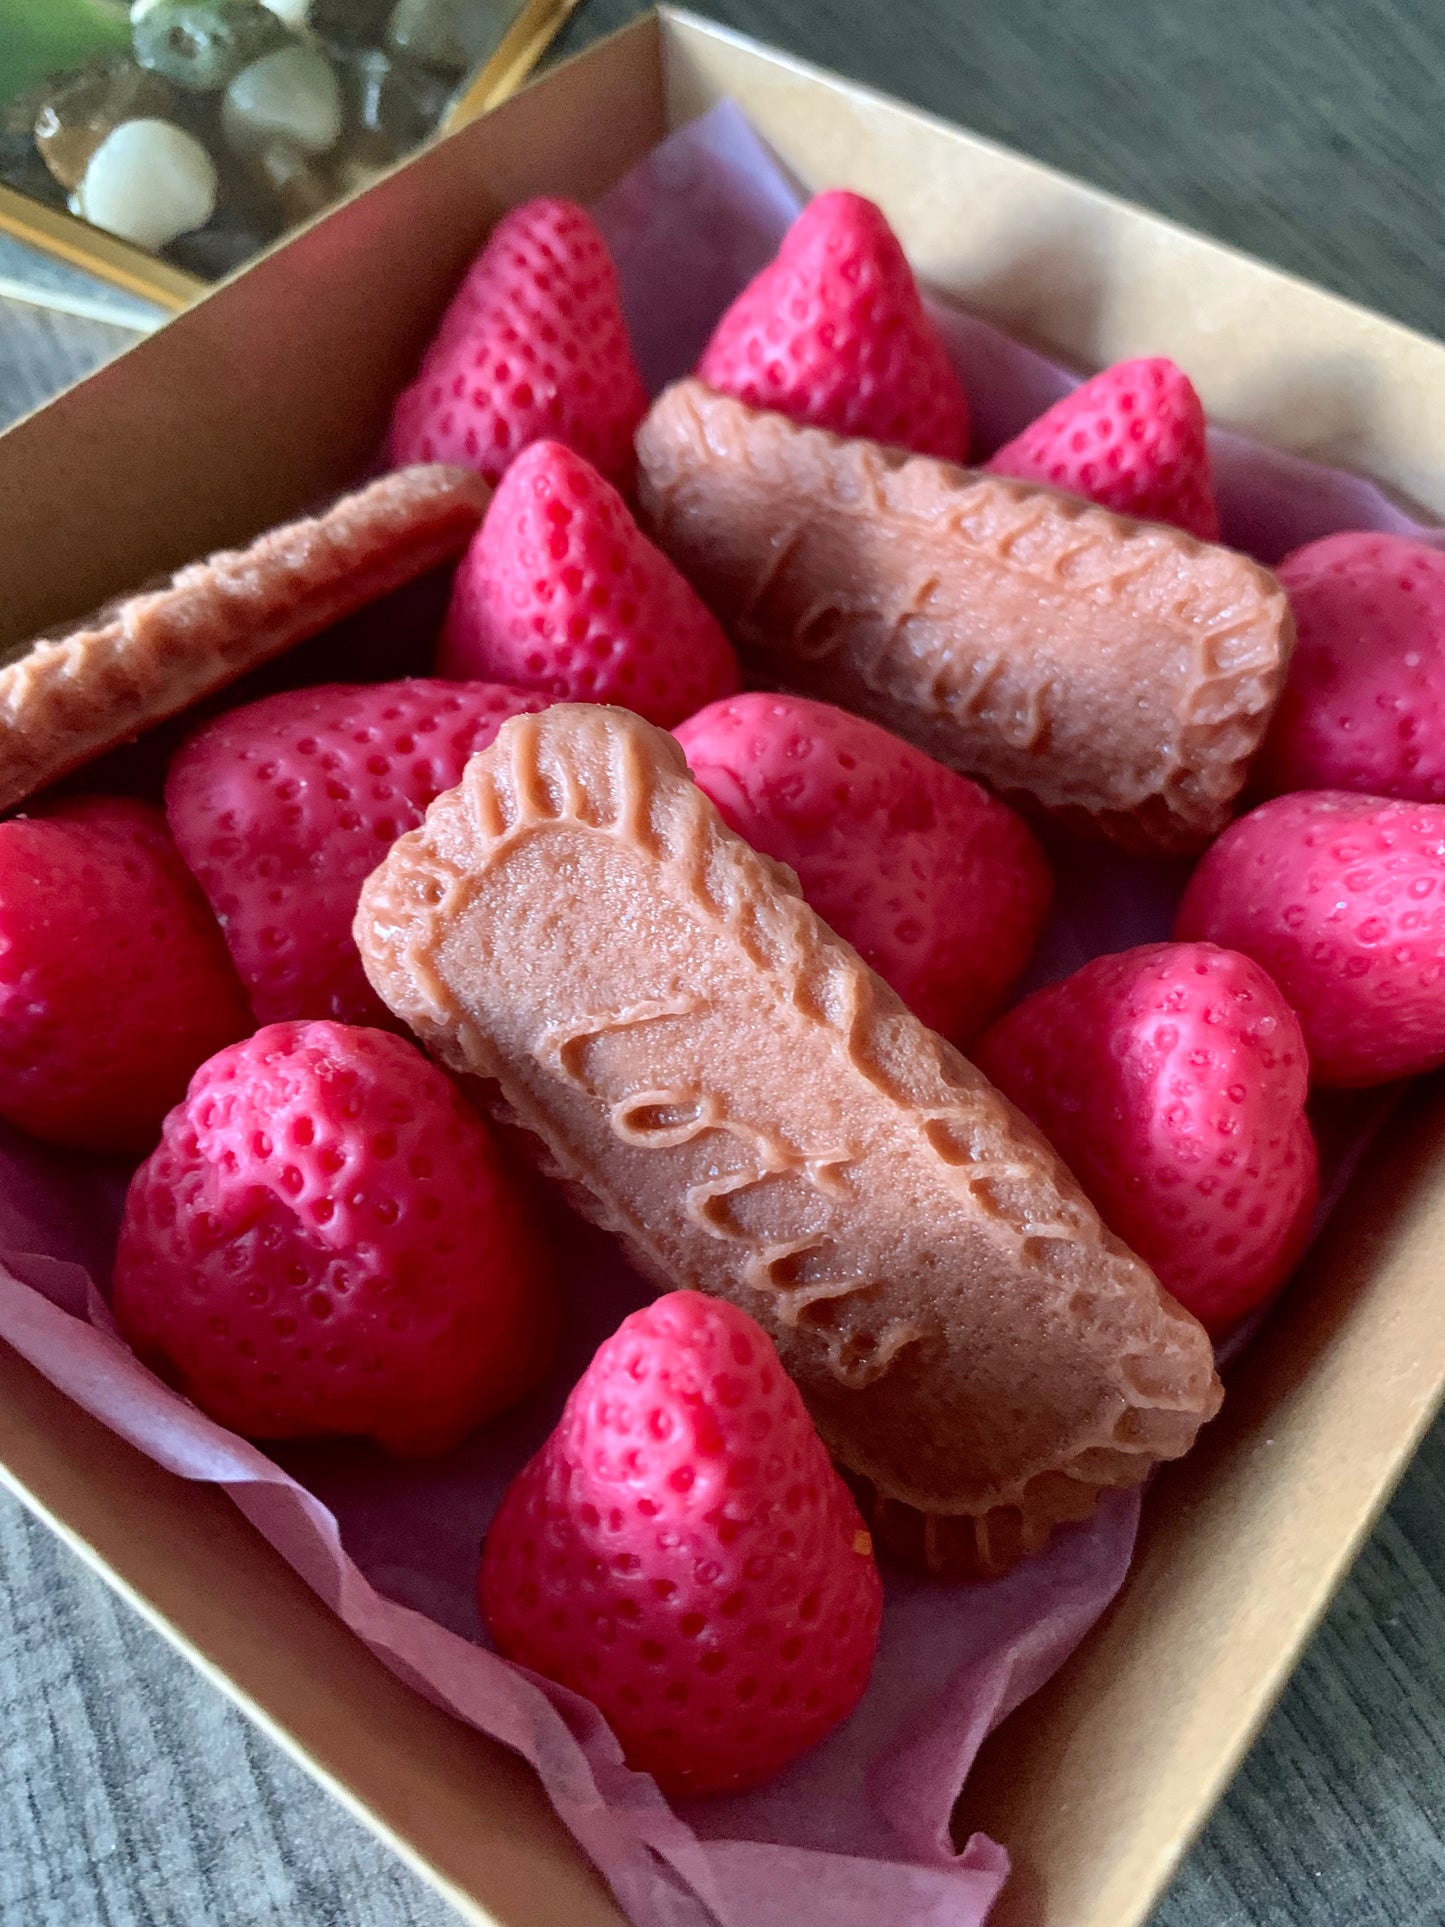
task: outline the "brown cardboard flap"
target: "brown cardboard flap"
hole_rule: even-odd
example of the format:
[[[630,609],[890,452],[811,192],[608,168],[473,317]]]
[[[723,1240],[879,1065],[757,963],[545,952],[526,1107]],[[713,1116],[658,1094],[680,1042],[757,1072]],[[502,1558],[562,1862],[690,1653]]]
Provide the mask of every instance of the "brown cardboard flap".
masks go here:
[[[591,201],[664,133],[656,20],[649,19],[555,72],[280,246],[167,326],[0,438],[0,552],[12,560],[0,575],[0,651],[221,545],[240,542],[351,484],[376,457],[397,391],[409,379],[440,310],[501,211],[543,191]]]
[[[1016,1867],[989,1927],[1130,1927],[1144,1915],[1222,1792],[1439,1406],[1445,1358],[1445,1089],[1434,1079],[1412,1096],[1375,1146],[1313,1254],[1229,1374],[1224,1408],[1189,1458],[1163,1471],[1147,1496],[1137,1556],[1122,1596],[1052,1685],[1010,1719],[985,1747],[959,1805],[958,1827],[983,1829],[1010,1844]]]
[[[0,1342],[0,1478],[215,1684],[448,1898],[466,1920],[506,1927],[620,1927],[622,1916],[554,1813],[535,1776],[516,1756],[435,1707],[392,1675],[251,1528],[220,1487],[195,1485],[166,1472],[77,1408],[7,1346]]]

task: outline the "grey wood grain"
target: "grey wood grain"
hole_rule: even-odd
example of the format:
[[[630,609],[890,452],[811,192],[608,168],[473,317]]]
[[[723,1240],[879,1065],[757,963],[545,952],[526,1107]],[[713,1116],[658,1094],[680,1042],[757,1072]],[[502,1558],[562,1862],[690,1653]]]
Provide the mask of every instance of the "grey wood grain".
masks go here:
[[[129,330],[48,310],[43,307],[0,297],[0,427],[10,424],[133,343],[139,336]]]
[[[892,0],[708,0],[717,17],[1026,150],[1433,332],[1445,334],[1445,144],[1445,11],[1436,0],[1223,0],[1187,8],[1175,0]],[[256,1733],[12,1501],[0,1494],[0,1927],[443,1927],[451,1912]],[[1434,1430],[1238,1777],[1154,1918],[1157,1927],[1440,1927],[1445,1902],[1445,1425]],[[124,343],[120,332],[0,304],[0,420],[18,412]],[[572,51],[639,10],[632,0],[587,0],[563,47]]]
[[[456,1915],[242,1717],[7,1494],[0,1497],[0,1900],[3,1927],[324,1927],[448,1927]]]
[[[1438,134],[1445,111],[1445,9],[1435,0],[986,0],[696,0],[698,11],[932,111],[1282,265],[1431,333],[1445,333],[1445,144]],[[641,11],[638,0],[585,0],[561,46],[572,51]]]

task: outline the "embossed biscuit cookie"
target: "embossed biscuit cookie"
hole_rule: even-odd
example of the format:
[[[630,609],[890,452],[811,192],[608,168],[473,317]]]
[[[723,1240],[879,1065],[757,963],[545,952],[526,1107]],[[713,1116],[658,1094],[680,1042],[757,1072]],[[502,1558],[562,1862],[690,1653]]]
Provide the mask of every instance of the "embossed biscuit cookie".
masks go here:
[[[1134,847],[1184,853],[1202,848],[1225,824],[1280,692],[1294,635],[1286,599],[1275,579],[1244,557],[1159,525],[1131,522],[1071,496],[822,432],[747,406],[689,379],[664,392],[637,433],[641,510],[652,535],[688,575],[765,678],[859,711],[1006,796],[1025,794],[1064,820]]]
[[[1045,1141],[970,1064],[922,1024],[802,900],[791,874],[749,848],[690,779],[676,742],[624,710],[564,705],[511,720],[366,883],[353,929],[369,976],[381,996],[452,1069],[490,1081],[497,1108],[589,1217],[620,1237],[635,1265],[662,1289],[688,1286],[733,1299],[766,1325],[838,1462],[853,1478],[882,1538],[936,1571],[998,1571],[1043,1543],[1055,1522],[1087,1515],[1103,1486],[1137,1484],[1153,1460],[1182,1454],[1221,1396],[1204,1331],[1107,1230]]]
[[[258,665],[464,550],[485,512],[491,493],[485,481],[468,470],[432,464],[391,473],[313,517],[271,530],[242,551],[218,553],[178,571],[166,586],[113,603],[64,636],[34,641],[23,655],[0,668],[0,808],[5,808]]]

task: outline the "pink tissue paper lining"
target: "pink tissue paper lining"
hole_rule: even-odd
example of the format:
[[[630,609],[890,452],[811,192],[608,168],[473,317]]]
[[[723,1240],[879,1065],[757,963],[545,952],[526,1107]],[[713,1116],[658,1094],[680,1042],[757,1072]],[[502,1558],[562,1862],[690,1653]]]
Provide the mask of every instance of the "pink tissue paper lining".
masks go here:
[[[112,1164],[54,1153],[0,1128],[0,1334],[77,1403],[173,1473],[222,1485],[245,1515],[390,1669],[440,1706],[517,1750],[537,1769],[557,1810],[637,1927],[980,1927],[1009,1871],[1005,1849],[980,1834],[955,1851],[949,1815],[985,1735],[1062,1664],[1122,1585],[1134,1544],[1139,1495],[1110,1493],[1092,1522],[1062,1531],[1045,1553],[994,1583],[944,1586],[889,1570],[882,1641],[868,1694],[843,1727],[759,1791],[671,1809],[648,1777],[629,1771],[604,1720],[586,1701],[504,1661],[484,1646],[473,1592],[477,1545],[507,1482],[542,1441],[596,1344],[648,1294],[603,1238],[577,1225],[561,1233],[570,1301],[564,1355],[540,1391],[443,1462],[406,1466],[356,1444],[280,1447],[270,1457],[211,1422],[142,1368],[114,1334],[103,1296],[127,1172]],[[617,260],[638,355],[651,390],[690,370],[721,309],[773,252],[802,199],[735,107],[726,104],[666,140],[595,208]],[[1215,432],[1211,438],[1227,539],[1270,563],[1296,544],[1339,527],[1371,527],[1443,540],[1409,520],[1372,484]],[[1096,953],[1166,936],[1184,873],[1180,866],[1070,848],[1054,917],[1028,982],[1056,979]],[[934,307],[973,404],[977,454],[1008,438],[1079,379],[957,309]],[[1345,1117],[1329,1195],[1336,1197],[1382,1106]]]

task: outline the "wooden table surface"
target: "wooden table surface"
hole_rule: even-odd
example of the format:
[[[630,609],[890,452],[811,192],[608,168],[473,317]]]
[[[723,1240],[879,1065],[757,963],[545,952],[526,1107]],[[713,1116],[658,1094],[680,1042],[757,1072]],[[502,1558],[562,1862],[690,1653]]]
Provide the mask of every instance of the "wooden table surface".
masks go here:
[[[1445,335],[1445,9],[1433,0],[1055,0],[701,0],[727,22],[918,103],[1302,273],[1430,332]],[[195,1675],[12,1501],[0,1496],[0,1927],[444,1927],[456,1916]],[[1431,1435],[1234,1785],[1158,1910],[1152,1927],[1440,1927],[1445,1901],[1445,1425]],[[8,419],[126,343],[118,330],[0,302],[0,419]],[[576,48],[637,11],[631,0],[587,0],[565,43]]]

